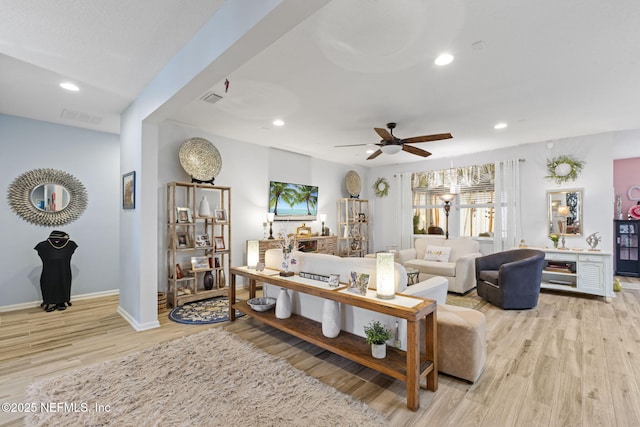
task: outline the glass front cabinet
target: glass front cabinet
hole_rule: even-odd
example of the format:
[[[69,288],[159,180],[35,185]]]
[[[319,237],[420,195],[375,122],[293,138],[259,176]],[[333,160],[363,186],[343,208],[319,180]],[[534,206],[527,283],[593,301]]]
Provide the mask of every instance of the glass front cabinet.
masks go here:
[[[639,245],[639,235],[640,220],[615,220],[616,248],[616,275],[625,276],[640,276]]]

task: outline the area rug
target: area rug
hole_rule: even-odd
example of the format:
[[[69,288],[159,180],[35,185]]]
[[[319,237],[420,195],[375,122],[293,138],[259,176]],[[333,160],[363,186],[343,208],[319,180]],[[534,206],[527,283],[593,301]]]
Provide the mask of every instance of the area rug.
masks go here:
[[[68,406],[56,406],[57,412],[43,411],[27,414],[25,421],[28,426],[255,426],[384,426],[385,419],[362,402],[342,393],[297,369],[284,360],[264,352],[233,334],[217,327],[206,331],[156,346],[120,359],[81,369],[56,377],[31,384],[27,387],[25,402],[63,403]]]
[[[468,293],[464,295],[459,295],[448,293],[447,296],[446,303],[449,305],[453,305],[468,308],[475,308],[479,305],[485,300],[478,296],[476,291],[473,290]]]
[[[179,323],[188,324],[210,324],[228,321],[228,308],[229,302],[227,297],[219,297],[210,299],[189,303],[183,305],[175,308],[169,313],[169,319]],[[244,314],[236,310],[236,317],[244,316]]]

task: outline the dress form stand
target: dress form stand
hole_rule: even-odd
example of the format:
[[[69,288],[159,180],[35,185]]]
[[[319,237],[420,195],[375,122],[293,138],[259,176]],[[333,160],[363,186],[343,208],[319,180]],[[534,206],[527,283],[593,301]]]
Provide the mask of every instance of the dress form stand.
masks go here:
[[[67,306],[71,306],[70,298],[71,280],[72,279],[70,262],[73,254],[78,246],[74,241],[70,240],[67,233],[60,231],[52,231],[47,239],[37,244],[34,248],[37,252],[43,263],[43,268],[40,279],[40,283],[43,299],[41,306],[48,312],[56,310],[65,310]]]

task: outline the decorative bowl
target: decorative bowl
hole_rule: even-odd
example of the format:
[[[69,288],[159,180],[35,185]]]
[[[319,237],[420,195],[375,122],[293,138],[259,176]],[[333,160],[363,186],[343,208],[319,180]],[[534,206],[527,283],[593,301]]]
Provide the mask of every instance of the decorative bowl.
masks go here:
[[[248,299],[247,303],[253,310],[258,311],[266,311],[271,309],[275,306],[276,302],[276,298],[266,297],[261,297],[257,298]]]

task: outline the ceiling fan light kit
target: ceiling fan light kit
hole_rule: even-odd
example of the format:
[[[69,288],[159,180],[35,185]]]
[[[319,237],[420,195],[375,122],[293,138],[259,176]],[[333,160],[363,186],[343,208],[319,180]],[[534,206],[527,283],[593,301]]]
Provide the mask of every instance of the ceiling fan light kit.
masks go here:
[[[391,122],[386,124],[389,130],[381,128],[374,128],[375,132],[382,138],[380,142],[376,144],[380,148],[371,154],[366,160],[374,159],[381,154],[395,154],[401,151],[427,158],[431,153],[425,150],[409,145],[415,143],[436,141],[453,138],[450,133],[426,135],[413,137],[402,139],[393,135],[393,130],[396,126],[396,122]],[[372,144],[352,144],[350,145],[340,145],[335,147],[367,146]]]
[[[401,145],[385,145],[380,148],[380,150],[385,154],[395,154],[403,150]]]

